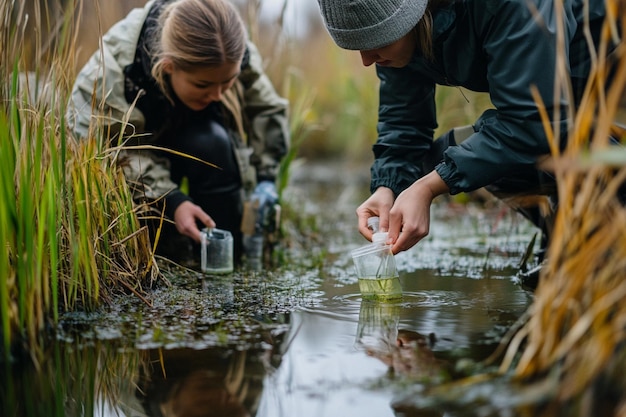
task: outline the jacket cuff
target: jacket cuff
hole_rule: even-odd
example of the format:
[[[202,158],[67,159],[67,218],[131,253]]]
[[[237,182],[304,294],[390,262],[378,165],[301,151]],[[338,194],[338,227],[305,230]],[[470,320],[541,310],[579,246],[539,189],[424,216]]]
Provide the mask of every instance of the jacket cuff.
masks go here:
[[[170,219],[174,220],[174,214],[179,205],[186,201],[191,201],[193,200],[182,192],[181,190],[175,189],[168,193],[165,197],[165,215]]]
[[[270,182],[275,183],[276,180],[274,176],[266,175],[261,175],[263,176],[258,176],[257,180],[257,184],[261,183],[262,182]]]
[[[450,191],[450,195],[454,195],[465,191],[454,185],[458,183],[457,177],[459,176],[455,165],[452,160],[448,160],[440,163],[435,167],[435,170],[446,184]]]
[[[396,198],[403,190],[402,186],[398,185],[397,181],[392,178],[379,178],[379,179],[371,181],[370,188],[370,192],[373,194],[378,188],[383,187],[391,189]]]

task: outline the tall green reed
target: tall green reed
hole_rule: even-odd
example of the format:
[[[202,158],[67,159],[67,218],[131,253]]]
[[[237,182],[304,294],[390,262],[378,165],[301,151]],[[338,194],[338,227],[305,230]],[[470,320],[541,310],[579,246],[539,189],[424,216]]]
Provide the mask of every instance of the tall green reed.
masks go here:
[[[289,100],[289,131],[291,140],[287,155],[282,159],[277,180],[277,189],[280,196],[288,183],[293,162],[299,157],[305,142],[314,131],[319,128],[316,118],[312,112],[316,99],[316,91],[306,73],[294,60],[293,51],[301,46],[286,37],[284,31],[285,14],[290,0],[284,0],[280,11],[270,26],[261,28],[260,11],[262,7],[262,0],[249,0],[243,10],[251,40],[261,47],[268,75],[281,95]],[[262,47],[266,45],[272,45],[272,49]]]
[[[303,82],[301,73],[292,68],[292,72],[287,76],[283,85],[283,90],[286,96],[290,98],[290,132],[291,140],[290,147],[286,156],[282,159],[279,171],[277,188],[280,195],[287,186],[289,181],[292,165],[299,156],[301,148],[305,142],[319,127],[312,113],[315,100],[316,90],[309,86]]]
[[[3,2],[0,7],[3,17],[1,33],[3,43],[2,62],[12,64],[1,69],[0,87],[3,99],[0,103],[0,191],[4,203],[0,208],[0,236],[6,247],[0,254],[0,276],[5,277],[0,284],[0,301],[2,349],[7,358],[15,346],[35,348],[43,341],[44,330],[58,321],[59,312],[80,308],[92,309],[109,300],[117,292],[133,292],[141,296],[144,289],[159,273],[153,260],[147,231],[140,228],[130,193],[111,151],[100,147],[95,139],[76,142],[64,122],[72,78],[72,65],[76,50],[74,26],[82,2],[77,0],[63,6],[55,4],[42,10],[38,2],[34,3],[35,28],[52,27],[51,31],[35,30],[35,38],[25,28],[32,16],[26,14],[23,3]],[[42,21],[44,16],[56,16],[55,25]],[[37,349],[33,349],[33,356],[36,360]]]

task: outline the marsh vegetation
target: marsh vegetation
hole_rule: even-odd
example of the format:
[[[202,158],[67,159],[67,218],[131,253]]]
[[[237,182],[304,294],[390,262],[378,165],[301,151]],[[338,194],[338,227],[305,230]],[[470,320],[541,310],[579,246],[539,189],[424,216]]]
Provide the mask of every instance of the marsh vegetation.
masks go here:
[[[207,370],[221,357],[232,358],[234,368],[218,370],[231,377],[230,395],[250,381],[266,395],[258,415],[278,415],[276,410],[303,411],[277,401],[282,398],[322,407],[324,395],[341,405],[355,393],[388,414],[415,415],[434,409],[435,415],[529,415],[626,416],[624,353],[626,340],[626,240],[626,212],[616,196],[626,177],[626,152],[606,146],[609,130],[625,114],[626,48],[622,38],[615,55],[614,82],[608,94],[602,93],[608,62],[598,61],[580,111],[574,115],[569,144],[564,150],[553,142],[551,166],[559,181],[559,207],[554,237],[538,289],[529,294],[515,282],[516,267],[534,233],[513,213],[479,194],[438,201],[438,218],[428,241],[397,259],[405,296],[402,302],[369,308],[358,299],[358,283],[346,255],[359,241],[350,209],[367,190],[367,171],[376,123],[375,73],[362,69],[358,57],[336,49],[319,25],[312,25],[306,39],[291,39],[280,30],[283,14],[268,22],[257,19],[262,0],[240,4],[249,21],[249,32],[268,58],[268,73],[291,104],[292,148],[282,167],[279,189],[285,206],[278,266],[261,274],[239,273],[225,281],[181,270],[154,256],[147,232],[137,220],[141,209],[133,203],[116,160],[119,148],[105,146],[96,138],[76,143],[68,132],[65,117],[68,95],[76,71],[97,46],[99,36],[115,21],[143,2],[62,0],[56,1],[0,2],[0,182],[0,239],[6,247],[0,254],[0,333],[2,337],[3,415],[110,415],[147,375],[165,375],[169,360],[182,364],[188,348],[207,353]],[[487,97],[451,88],[438,91],[438,107],[445,109],[438,131],[472,122],[489,104]],[[605,39],[618,39],[626,30],[623,0],[608,0],[619,26],[606,26]],[[306,370],[319,378],[321,389],[304,384],[293,390],[284,380]],[[408,359],[394,346],[401,329],[416,333]],[[330,393],[346,380],[331,373],[334,366],[346,372],[364,371],[334,397]],[[436,377],[401,370],[446,362]],[[370,329],[391,351],[363,345],[363,332]],[[298,365],[301,351],[304,359],[328,367],[317,375],[310,366]],[[368,415],[362,406],[322,415]],[[347,165],[360,168],[363,176],[338,175]],[[325,161],[324,175],[309,170],[315,160]],[[320,357],[354,360],[352,369],[340,364]],[[254,373],[244,374],[241,366],[252,356]],[[39,395],[40,404],[27,396],[25,386]],[[623,130],[612,132],[623,141]]]

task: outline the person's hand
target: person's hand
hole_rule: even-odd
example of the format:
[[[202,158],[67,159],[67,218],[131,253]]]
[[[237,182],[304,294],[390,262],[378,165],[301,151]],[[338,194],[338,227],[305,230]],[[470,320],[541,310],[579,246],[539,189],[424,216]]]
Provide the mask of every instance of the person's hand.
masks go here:
[[[278,202],[278,195],[275,183],[271,181],[261,181],[256,187],[253,193],[254,198],[258,200],[258,212],[257,217],[264,229],[268,231],[273,230],[276,226],[273,222],[274,207]]]
[[[265,180],[258,183],[254,190],[253,195],[254,197],[259,199],[259,206],[261,207],[272,206],[278,203],[278,196],[275,183],[274,182]]]
[[[372,231],[368,228],[367,221],[370,217],[378,216],[380,220],[379,226],[381,231],[385,231],[388,230],[389,222],[389,211],[394,203],[394,194],[391,189],[384,187],[379,187],[372,195],[357,208],[356,212],[358,219],[358,224],[359,232],[367,239],[371,241],[372,239]]]
[[[253,192],[250,199],[257,211],[256,216],[255,216],[257,225],[256,226],[266,232],[272,232],[276,229],[278,221],[276,207],[279,203],[279,199],[275,184],[274,182],[265,180],[258,183]]]
[[[449,191],[447,186],[435,170],[415,182],[403,192],[399,194],[389,213],[389,227],[388,232],[389,241],[393,242],[392,251],[394,254],[409,249],[426,236],[428,235],[430,224],[430,207],[433,199],[437,196],[445,193]]]
[[[178,206],[174,214],[174,219],[176,227],[179,233],[188,236],[198,243],[201,241],[201,233],[197,226],[197,220],[209,228],[214,228],[216,225],[212,218],[197,205],[189,201],[185,201]]]

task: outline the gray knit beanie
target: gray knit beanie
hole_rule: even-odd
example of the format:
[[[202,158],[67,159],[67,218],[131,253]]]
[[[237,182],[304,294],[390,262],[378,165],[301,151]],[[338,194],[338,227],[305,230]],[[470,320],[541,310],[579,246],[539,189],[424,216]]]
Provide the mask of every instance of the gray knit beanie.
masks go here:
[[[428,0],[318,0],[320,9],[326,28],[337,45],[342,48],[352,50],[367,50],[376,49],[390,44],[401,38],[417,25],[418,21],[422,18],[425,12]]]

